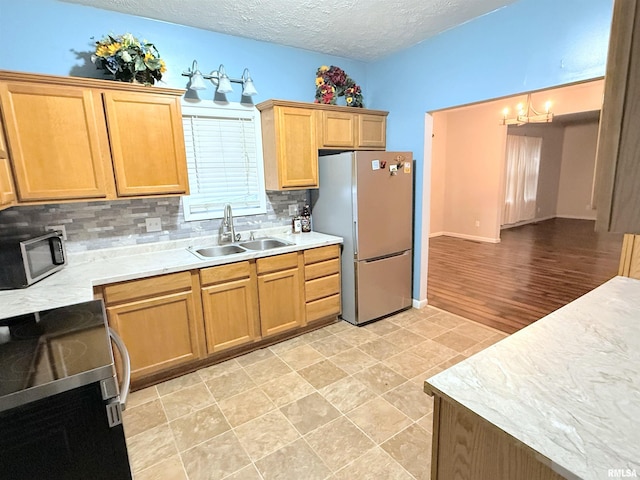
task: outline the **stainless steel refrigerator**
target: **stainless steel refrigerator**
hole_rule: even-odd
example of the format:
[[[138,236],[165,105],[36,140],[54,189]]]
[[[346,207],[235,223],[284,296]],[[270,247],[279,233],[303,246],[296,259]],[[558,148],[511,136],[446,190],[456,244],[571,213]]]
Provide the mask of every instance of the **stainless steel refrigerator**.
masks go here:
[[[342,318],[350,323],[358,325],[386,316],[411,306],[413,192],[413,164],[411,152],[358,151],[321,156],[319,160],[319,175],[320,189],[312,191],[312,223],[314,231],[341,236],[344,240],[341,262],[342,268]]]

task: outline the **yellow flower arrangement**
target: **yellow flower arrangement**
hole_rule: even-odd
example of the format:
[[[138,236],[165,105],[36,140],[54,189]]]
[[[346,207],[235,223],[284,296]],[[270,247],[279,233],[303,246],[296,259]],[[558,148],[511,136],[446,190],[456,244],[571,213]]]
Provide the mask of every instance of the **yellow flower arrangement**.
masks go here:
[[[141,42],[129,32],[118,36],[109,35],[96,42],[96,49],[90,60],[99,68],[104,69],[113,74],[116,80],[120,81],[131,82],[135,81],[150,85],[162,79],[162,75],[166,70],[166,64],[160,57],[159,53],[154,44],[145,41]]]
[[[315,103],[332,104],[336,104],[337,97],[344,96],[347,106],[358,107],[363,107],[363,98],[361,89],[340,67],[323,65],[319,67],[316,73],[316,88]]]

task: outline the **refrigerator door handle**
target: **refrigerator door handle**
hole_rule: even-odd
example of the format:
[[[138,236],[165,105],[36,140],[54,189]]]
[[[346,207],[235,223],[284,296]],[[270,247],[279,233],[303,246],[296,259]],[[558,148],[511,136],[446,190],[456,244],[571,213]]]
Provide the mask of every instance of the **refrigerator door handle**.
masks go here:
[[[358,246],[359,244],[358,239],[358,235],[357,220],[353,220],[353,234],[352,238],[354,239],[354,243],[353,247],[354,253],[354,258],[357,258],[358,254]]]
[[[126,403],[130,388],[130,383],[131,369],[129,353],[123,341],[115,331],[109,326],[109,335],[118,349],[119,352],[122,358],[123,366],[123,375],[122,384],[120,388],[120,403],[123,411],[126,407]]]

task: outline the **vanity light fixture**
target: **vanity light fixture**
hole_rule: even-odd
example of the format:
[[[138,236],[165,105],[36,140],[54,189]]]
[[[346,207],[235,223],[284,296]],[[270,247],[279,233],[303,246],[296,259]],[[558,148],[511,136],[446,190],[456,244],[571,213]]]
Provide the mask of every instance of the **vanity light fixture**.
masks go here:
[[[182,73],[183,76],[188,76],[190,79],[190,83],[188,88],[195,91],[202,90],[206,90],[206,85],[204,82],[203,76],[198,67],[197,62],[198,61],[194,60],[190,69]]]
[[[204,79],[210,80],[217,87],[216,91],[221,94],[233,93],[233,89],[231,83],[240,83],[243,85],[242,96],[253,96],[258,93],[251,77],[248,68],[245,68],[241,78],[237,79],[229,77],[226,73],[223,65],[221,64],[218,69],[213,71],[209,75],[201,74],[197,67],[197,63],[194,59],[192,68],[182,73],[182,75],[190,77],[190,83],[188,88],[191,90],[204,90],[206,87]]]
[[[551,111],[551,102],[549,101],[545,102],[545,109],[544,114],[535,110],[531,103],[531,94],[527,94],[526,106],[520,103],[516,106],[516,116],[511,118],[508,117],[509,112],[508,108],[503,109],[503,116],[500,123],[502,125],[521,125],[529,123],[550,123],[553,119],[553,114]]]

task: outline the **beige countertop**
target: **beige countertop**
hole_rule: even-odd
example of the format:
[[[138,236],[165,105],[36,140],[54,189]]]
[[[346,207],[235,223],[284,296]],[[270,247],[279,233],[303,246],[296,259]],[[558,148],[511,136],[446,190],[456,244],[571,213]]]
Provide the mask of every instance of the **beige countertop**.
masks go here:
[[[187,239],[183,240],[114,248],[69,254],[69,264],[60,271],[25,289],[0,291],[0,319],[42,310],[64,306],[93,299],[93,287],[106,284],[219,265],[341,243],[343,238],[314,232],[294,234],[282,233],[258,232],[255,238],[267,236],[282,239],[292,243],[292,245],[261,251],[253,251],[203,260],[188,251],[188,247],[205,247],[217,244],[215,236]]]
[[[542,461],[568,479],[602,480],[624,471],[634,478],[640,474],[640,280],[623,277],[615,277],[592,291],[483,351],[426,380],[425,391],[435,393],[462,405],[534,450]]]

